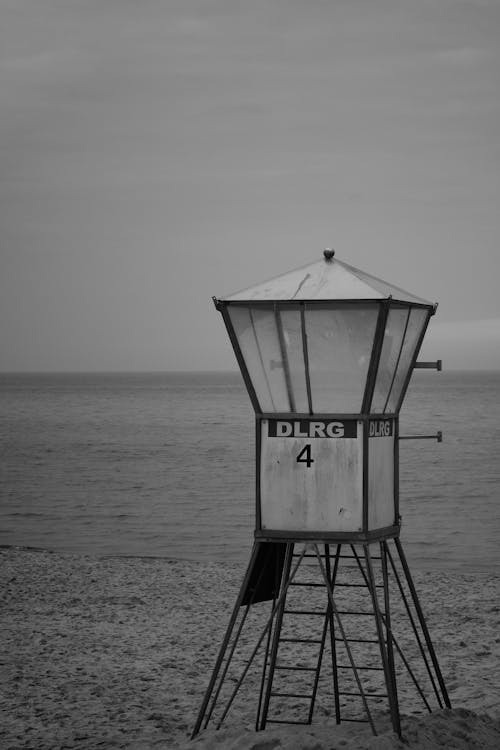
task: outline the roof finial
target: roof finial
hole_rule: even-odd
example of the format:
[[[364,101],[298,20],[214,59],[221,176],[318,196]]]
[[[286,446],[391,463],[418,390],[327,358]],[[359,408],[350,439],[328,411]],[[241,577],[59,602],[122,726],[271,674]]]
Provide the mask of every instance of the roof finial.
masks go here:
[[[323,253],[324,257],[327,262],[331,262],[335,254],[335,250],[331,248],[324,248]]]

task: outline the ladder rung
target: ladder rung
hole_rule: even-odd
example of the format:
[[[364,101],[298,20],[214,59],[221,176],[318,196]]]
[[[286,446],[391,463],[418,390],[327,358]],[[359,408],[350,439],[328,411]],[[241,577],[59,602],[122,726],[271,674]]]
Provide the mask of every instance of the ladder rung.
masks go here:
[[[365,584],[358,583],[356,584],[335,582],[333,588],[339,587],[358,588],[367,588],[369,587]],[[376,583],[375,588],[383,588],[383,584],[377,584]]]
[[[359,559],[360,561],[364,561],[364,556],[359,555],[357,559],[355,555],[347,555],[341,554],[337,556],[337,554],[333,552],[330,552],[329,556],[331,560],[336,558],[354,560]],[[293,558],[297,558],[302,557],[303,559],[308,558],[317,559],[317,555],[313,553],[307,553],[303,554],[294,552],[292,555]],[[382,558],[378,556],[371,556],[371,560],[379,560]],[[323,559],[325,558],[325,553],[320,553],[319,557]]]
[[[372,671],[383,671],[383,667],[365,666],[361,666],[355,665],[355,669],[357,670]],[[350,665],[341,665],[337,664],[337,669],[352,669],[354,668]]]
[[[308,725],[311,723],[307,721],[289,720],[271,719],[267,718],[269,719],[266,719],[266,723],[287,724],[304,725]]]
[[[300,553],[293,553],[292,557],[297,558],[301,557],[304,558],[308,558],[317,559],[317,555],[312,553],[306,553],[303,555]],[[322,552],[319,556],[324,560],[325,556]]]
[[[324,611],[312,610],[284,610],[284,614],[307,615],[312,615],[325,617],[325,613]]]
[[[294,666],[276,665],[275,668],[277,670],[299,671],[303,671],[316,672],[316,667]]]
[[[369,698],[388,698],[387,694],[382,694],[365,692],[364,697]],[[363,694],[355,692],[339,692],[338,695],[348,696],[363,697],[363,696]]]
[[[363,639],[347,638],[335,637],[334,641],[343,642],[368,643],[380,644],[379,643],[379,641],[374,639]]]
[[[312,696],[310,695],[299,694],[289,693],[271,692],[270,696],[274,697],[291,698],[295,698],[311,700]]]
[[[351,722],[362,723],[369,723],[369,720],[366,719],[350,718],[342,716],[341,719],[341,721]]]
[[[290,638],[280,637],[279,641],[281,642],[304,643],[321,644],[323,640],[319,639],[315,639],[297,638]]]

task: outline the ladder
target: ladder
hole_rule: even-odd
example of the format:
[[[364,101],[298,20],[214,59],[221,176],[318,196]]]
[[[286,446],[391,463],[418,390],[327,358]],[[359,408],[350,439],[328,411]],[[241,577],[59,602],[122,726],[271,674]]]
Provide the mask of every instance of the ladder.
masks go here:
[[[266,662],[269,666],[269,671],[264,676],[267,685],[258,728],[263,729],[267,723],[281,723],[310,724],[313,716],[327,635],[332,633],[332,610],[329,601],[325,608],[323,600],[318,603],[316,593],[320,590],[324,592],[325,584],[316,580],[309,580],[310,572],[307,568],[312,566],[304,565],[306,578],[299,579],[298,575],[291,582],[286,596],[283,600],[277,614],[270,657]],[[291,702],[288,710],[305,712],[305,718],[298,719],[288,715],[283,718],[278,715],[273,718],[269,716],[270,704],[284,705]],[[304,553],[302,555],[293,552],[291,557],[301,561],[316,555]]]
[[[375,590],[385,586],[375,581],[372,560],[369,550],[365,548],[366,567],[353,546],[348,554],[342,554],[342,545],[337,545],[334,554],[327,544],[321,554],[317,545],[311,545],[311,551],[300,554],[293,552],[292,558],[299,558],[305,576],[295,575],[277,613],[268,665],[263,681],[267,685],[257,726],[262,730],[268,724],[308,724],[312,722],[327,640],[329,638],[336,721],[366,722],[370,724],[373,734],[377,734],[370,706],[374,701],[389,703],[395,724],[399,728],[399,717],[395,682],[391,675],[392,650],[382,618],[386,616],[379,606]],[[376,690],[363,677],[368,674],[378,673],[383,676]],[[359,593],[362,588],[364,595],[360,603],[353,602],[353,592]],[[366,632],[366,619],[376,624],[371,634]],[[314,569],[321,574],[313,579],[311,574]],[[351,706],[350,713],[345,713],[346,704]],[[352,570],[359,575],[353,580]],[[315,562],[307,564],[311,558]]]
[[[310,542],[255,543],[249,565],[237,598],[193,732],[193,738],[212,721],[220,728],[245,680],[249,690],[259,696],[254,728],[263,730],[267,724],[311,724],[315,710],[329,715],[334,711],[336,722],[365,722],[377,734],[375,710],[388,707],[394,731],[401,735],[395,655],[402,664],[429,713],[432,708],[420,681],[405,655],[392,630],[389,582],[400,596],[400,612],[409,622],[404,631],[405,635],[412,632],[430,685],[440,708],[450,705],[445,685],[399,538],[395,537],[396,554],[392,556],[387,539],[376,542],[322,544]],[[266,616],[263,607],[271,601],[271,612]],[[254,669],[261,659],[260,676]],[[225,702],[222,714],[215,707]]]

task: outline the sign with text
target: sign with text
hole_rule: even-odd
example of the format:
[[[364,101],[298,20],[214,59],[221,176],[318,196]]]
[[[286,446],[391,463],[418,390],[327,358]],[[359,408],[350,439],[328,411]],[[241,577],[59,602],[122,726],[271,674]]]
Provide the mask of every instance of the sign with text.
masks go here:
[[[299,437],[316,438],[353,438],[357,437],[357,420],[322,420],[314,419],[286,420],[268,419],[268,437],[291,437],[295,438]]]
[[[369,422],[369,437],[392,437],[393,433],[393,419],[371,419]]]
[[[259,492],[262,529],[317,532],[334,531],[359,531],[362,525],[363,469],[363,422],[354,419],[312,418],[265,418],[260,421],[260,453]]]

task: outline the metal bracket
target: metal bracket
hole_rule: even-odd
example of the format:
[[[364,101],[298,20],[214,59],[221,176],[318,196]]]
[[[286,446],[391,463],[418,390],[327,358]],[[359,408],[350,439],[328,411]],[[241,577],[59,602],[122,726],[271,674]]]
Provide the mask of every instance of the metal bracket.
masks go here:
[[[434,439],[440,443],[444,440],[443,439],[442,431],[438,431],[435,435],[419,435],[399,436],[398,440],[426,439]]]
[[[434,362],[416,362],[414,366],[415,369],[434,369],[438,371],[442,371],[442,360],[440,359]]]

